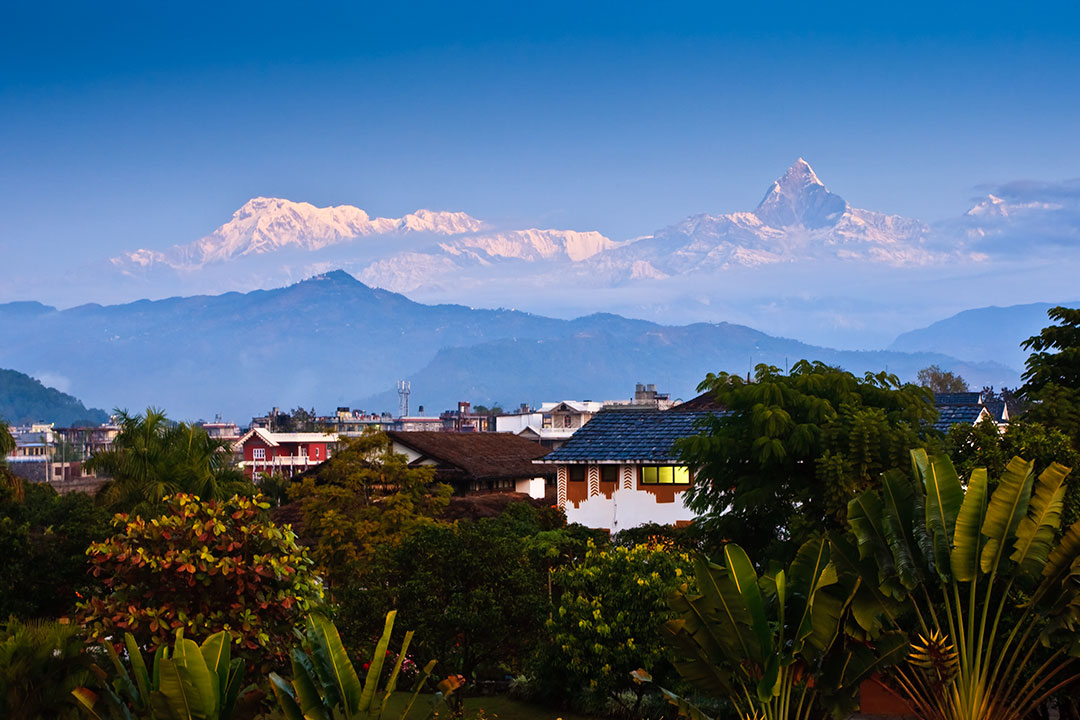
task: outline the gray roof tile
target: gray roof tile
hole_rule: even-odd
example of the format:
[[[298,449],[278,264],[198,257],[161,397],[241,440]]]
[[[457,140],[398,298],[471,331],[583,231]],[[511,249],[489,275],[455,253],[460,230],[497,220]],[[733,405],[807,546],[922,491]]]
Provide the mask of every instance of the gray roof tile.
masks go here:
[[[715,412],[693,412],[606,410],[597,414],[570,438],[566,444],[538,461],[545,463],[569,463],[632,461],[637,462],[675,462],[673,446],[676,439],[698,434],[697,421]]]

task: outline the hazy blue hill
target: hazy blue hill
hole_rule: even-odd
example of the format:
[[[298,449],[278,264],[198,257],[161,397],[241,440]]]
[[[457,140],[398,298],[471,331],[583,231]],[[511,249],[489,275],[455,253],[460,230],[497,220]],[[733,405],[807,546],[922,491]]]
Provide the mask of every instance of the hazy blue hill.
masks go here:
[[[1029,354],[1020,348],[1021,343],[1048,325],[1047,311],[1058,303],[1034,303],[1002,307],[992,306],[964,311],[923,328],[901,334],[888,349],[906,352],[937,351],[957,358],[977,360],[995,360],[1020,372]],[[1075,308],[1078,303],[1065,303]]]
[[[108,421],[108,414],[99,409],[93,408],[88,409],[76,398],[44,385],[36,379],[15,370],[0,369],[0,419],[9,424],[22,424],[34,422],[52,422],[59,426],[86,425],[97,425]]]
[[[421,403],[429,415],[455,405],[458,400],[469,400],[476,404],[499,404],[508,409],[522,403],[570,399],[609,400],[630,398],[636,382],[657,383],[658,389],[683,399],[692,398],[706,373],[723,371],[745,374],[752,364],[765,363],[783,368],[802,358],[815,359],[859,373],[888,369],[903,379],[912,380],[919,369],[935,363],[980,383],[1015,383],[1016,374],[997,364],[961,362],[939,353],[905,353],[890,351],[837,351],[770,336],[747,327],[725,323],[667,327],[643,323],[650,327],[623,332],[584,332],[551,340],[503,340],[467,347],[442,349],[424,369],[409,378],[413,388],[412,411]],[[363,407],[397,407],[397,393],[390,390],[353,402]]]
[[[1016,373],[1000,366],[962,365],[942,356],[907,357],[899,353],[838,353],[725,323],[673,327],[601,313],[567,321],[510,310],[478,310],[458,305],[422,305],[399,294],[369,287],[338,270],[280,289],[135,302],[116,306],[86,305],[65,310],[16,304],[0,305],[0,365],[67,379],[70,390],[93,405],[139,410],[151,405],[163,408],[176,419],[211,418],[217,411],[240,423],[274,405],[291,408],[300,405],[327,412],[341,404],[377,410],[396,409],[395,381],[406,378],[413,381],[413,403],[437,412],[462,399],[514,403],[552,399],[629,397],[635,382],[653,382],[677,396],[689,397],[707,371],[746,371],[752,362],[766,361],[781,366],[802,357],[822,359],[859,371],[888,368],[908,379],[931,361],[996,384],[1015,383]]]

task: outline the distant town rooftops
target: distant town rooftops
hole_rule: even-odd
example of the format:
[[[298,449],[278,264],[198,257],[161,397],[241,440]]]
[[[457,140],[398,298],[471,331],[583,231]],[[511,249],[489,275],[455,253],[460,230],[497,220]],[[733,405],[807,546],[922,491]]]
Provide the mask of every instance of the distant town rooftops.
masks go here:
[[[254,427],[236,441],[236,445],[241,446],[255,436],[268,446],[273,447],[288,443],[318,443],[333,442],[337,439],[336,435],[323,433],[284,433],[270,432],[264,428]]]

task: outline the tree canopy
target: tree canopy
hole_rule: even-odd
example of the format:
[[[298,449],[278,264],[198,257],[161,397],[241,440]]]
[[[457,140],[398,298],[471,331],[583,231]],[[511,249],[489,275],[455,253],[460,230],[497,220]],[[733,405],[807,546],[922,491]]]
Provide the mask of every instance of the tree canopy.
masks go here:
[[[805,540],[829,528],[842,528],[848,500],[860,491],[877,485],[881,471],[906,464],[909,450],[927,442],[925,428],[936,416],[931,391],[913,384],[901,384],[896,375],[868,373],[862,378],[824,363],[801,360],[786,375],[774,366],[758,365],[752,383],[733,373],[710,374],[699,386],[699,391],[711,391],[725,412],[704,420],[699,434],[679,441],[676,446],[682,458],[699,472],[687,495],[690,506],[700,514],[713,539],[740,543],[756,559],[788,559]]]
[[[935,364],[919,370],[917,374],[917,380],[918,384],[929,389],[935,393],[952,393],[967,392],[969,387],[966,381],[960,376],[949,371],[945,371]]]
[[[1080,310],[1058,306],[1047,311],[1049,318],[1057,323],[1045,328],[1022,343],[1023,348],[1033,351],[1026,362],[1026,369],[1022,376],[1024,384],[1019,390],[1021,397],[1032,402],[1027,418],[1060,429],[1073,439],[1074,446],[1080,448]]]
[[[205,500],[221,500],[238,493],[251,495],[255,491],[241,471],[232,464],[232,449],[227,441],[211,438],[203,428],[193,424],[170,422],[162,410],[148,408],[145,414],[130,414],[126,411],[117,411],[120,430],[110,449],[96,453],[84,464],[87,469],[113,479],[100,490],[104,503],[115,510],[143,512],[158,508],[164,496],[182,492],[196,495]]]

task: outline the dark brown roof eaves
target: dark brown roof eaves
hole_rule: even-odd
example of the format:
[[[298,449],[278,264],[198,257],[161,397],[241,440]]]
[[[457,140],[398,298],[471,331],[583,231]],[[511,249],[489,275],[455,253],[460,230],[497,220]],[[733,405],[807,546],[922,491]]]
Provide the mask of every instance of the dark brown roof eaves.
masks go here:
[[[707,391],[689,400],[672,407],[665,412],[677,413],[682,412],[717,411],[726,410],[715,400],[714,391]]]
[[[509,433],[472,432],[404,431],[389,431],[388,435],[394,440],[436,461],[445,470],[447,465],[458,468],[470,477],[479,480],[519,479],[541,477],[554,477],[555,468],[536,465],[531,462],[547,454],[551,451],[537,442]]]

